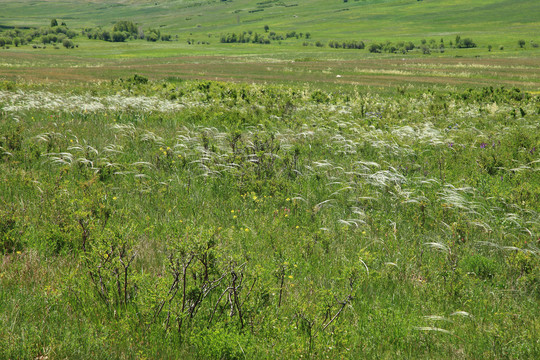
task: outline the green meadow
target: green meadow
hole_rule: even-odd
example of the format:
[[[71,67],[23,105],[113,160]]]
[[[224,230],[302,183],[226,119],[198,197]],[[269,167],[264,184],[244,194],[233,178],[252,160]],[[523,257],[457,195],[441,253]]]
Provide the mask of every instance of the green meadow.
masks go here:
[[[540,169],[540,4],[535,1],[280,1],[274,0],[248,1],[3,1],[0,21],[0,359],[540,359]]]

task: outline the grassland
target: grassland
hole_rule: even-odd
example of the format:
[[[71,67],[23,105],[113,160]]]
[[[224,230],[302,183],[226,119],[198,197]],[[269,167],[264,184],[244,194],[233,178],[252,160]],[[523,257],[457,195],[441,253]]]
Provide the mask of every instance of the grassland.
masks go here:
[[[539,158],[539,99],[517,90],[438,92],[407,91],[401,95],[322,91],[313,87],[246,85],[215,82],[145,83],[140,77],[100,86],[58,91],[54,87],[10,85],[0,92],[2,108],[0,182],[2,259],[0,273],[2,319],[1,358],[261,358],[291,357],[332,358],[536,358],[540,352],[538,333],[540,199]]]
[[[108,28],[123,18],[173,35],[173,41],[112,43],[75,36],[76,49],[33,43],[0,49],[0,359],[273,359],[277,358],[350,359],[367,358],[540,359],[540,51],[537,47],[540,5],[533,1],[351,1],[193,1],[41,2],[3,1],[0,22],[6,32],[17,26],[49,27],[51,17],[67,22],[70,29],[101,26]],[[444,52],[392,54],[314,46],[315,42],[361,40],[366,42],[444,40]],[[310,32],[312,36],[261,44],[226,44],[219,41],[222,34],[264,30],[264,25],[277,32]],[[457,35],[474,38],[477,48],[462,49],[449,46]]]
[[[503,45],[513,45],[512,39],[538,37],[540,5],[536,1],[520,0],[480,0],[473,2],[463,0],[453,1],[414,1],[404,0],[382,1],[334,1],[314,0],[298,2],[292,1],[264,1],[258,2],[246,0],[222,1],[201,1],[167,0],[157,2],[120,0],[104,3],[100,1],[90,2],[78,0],[37,2],[29,0],[3,2],[2,24],[16,26],[46,26],[51,18],[62,18],[73,27],[110,26],[120,19],[134,20],[146,27],[158,27],[171,33],[180,35],[188,33],[202,35],[249,30],[262,30],[264,25],[270,25],[272,30],[283,32],[293,30],[312,33],[314,37],[326,40],[348,38],[352,36],[367,40],[382,40],[395,39],[397,35],[407,40],[460,34]]]

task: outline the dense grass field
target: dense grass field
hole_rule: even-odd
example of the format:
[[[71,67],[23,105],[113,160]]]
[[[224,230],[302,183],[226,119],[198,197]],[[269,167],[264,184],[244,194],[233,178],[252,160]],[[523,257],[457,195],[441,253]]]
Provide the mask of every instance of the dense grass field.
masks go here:
[[[536,1],[481,0],[477,1],[281,1],[117,0],[113,2],[6,0],[0,11],[0,359],[396,359],[540,359],[540,36],[540,4]],[[92,38],[89,34],[111,30],[118,20],[135,21],[139,32],[169,34],[170,42],[133,39],[116,43]],[[268,43],[229,43],[222,40],[259,33]],[[474,48],[457,46],[465,37],[475,42]],[[365,48],[344,49],[354,41]],[[368,50],[372,44],[381,44],[380,52]],[[408,41],[415,47],[401,51]]]
[[[512,88],[448,92],[410,90],[388,95],[365,92],[325,92],[316,88],[212,82],[148,82],[140,76],[103,86],[64,88],[10,84],[1,91],[0,236],[3,257],[0,266],[1,306],[0,357],[9,359],[62,358],[453,358],[537,358],[539,354],[540,244],[539,98]]]

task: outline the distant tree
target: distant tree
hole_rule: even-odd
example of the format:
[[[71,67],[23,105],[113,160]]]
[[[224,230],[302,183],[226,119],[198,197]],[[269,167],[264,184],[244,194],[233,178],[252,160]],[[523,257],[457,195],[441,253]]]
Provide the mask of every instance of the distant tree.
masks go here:
[[[67,27],[63,26],[57,26],[59,27],[55,27],[53,31],[56,34],[66,34],[68,31]]]
[[[110,32],[105,30],[106,31],[103,31],[100,35],[100,39],[106,41],[110,41],[111,39],[111,37]]]
[[[492,49],[492,45],[488,45],[488,50],[490,53]]]
[[[21,42],[20,38],[16,37],[13,39],[13,43],[17,48]]]
[[[268,32],[269,31],[269,27],[270,26],[266,25],[264,27],[265,32]]]
[[[456,43],[458,48],[473,48],[477,46],[471,38],[465,38],[459,41],[461,42],[457,43]]]
[[[112,34],[112,41],[115,42],[124,42],[126,39],[126,33],[119,31],[114,31]]]
[[[118,21],[113,27],[113,31],[126,32],[130,34],[137,35],[138,33],[138,29],[136,25],[133,22],[129,21]]]
[[[58,23],[56,19],[51,19],[50,25],[51,27],[55,27],[58,26]]]
[[[150,32],[146,35],[146,39],[147,41],[156,42],[159,38],[158,34],[154,32]]]
[[[77,37],[77,32],[76,32],[73,30],[68,30],[66,33],[67,37],[71,39],[75,37],[76,35]]]
[[[4,38],[0,38],[0,47],[4,47],[6,43]]]
[[[371,53],[380,53],[382,48],[381,44],[375,43],[373,43],[369,45],[368,50]]]
[[[524,41],[526,40],[520,39],[518,42],[519,47],[522,48],[524,47],[526,42]]]

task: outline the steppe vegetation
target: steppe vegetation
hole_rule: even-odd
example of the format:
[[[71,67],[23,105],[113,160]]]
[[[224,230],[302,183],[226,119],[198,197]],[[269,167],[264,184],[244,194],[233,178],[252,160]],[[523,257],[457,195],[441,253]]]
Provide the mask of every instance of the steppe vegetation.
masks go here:
[[[540,157],[540,99],[518,89],[490,88],[442,93],[407,91],[385,96],[367,92],[328,92],[307,86],[248,85],[214,82],[150,82],[141,75],[99,86],[82,87],[60,92],[48,87],[5,84],[1,94],[1,247],[4,254],[0,269],[2,319],[0,352],[2,358],[96,358],[187,358],[366,357],[535,358],[539,353],[540,252]]]
[[[393,0],[304,1],[190,0],[90,2],[75,0],[38,2],[24,0],[3,2],[0,27],[0,359],[345,359],[420,358],[477,359],[540,359],[540,69],[537,27],[540,2],[490,0],[442,2]]]

